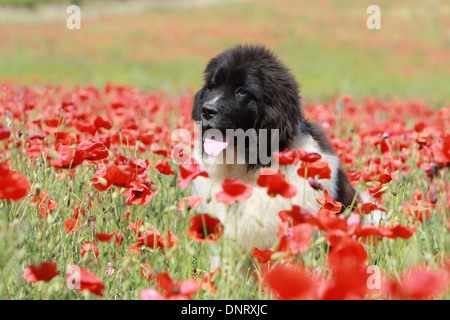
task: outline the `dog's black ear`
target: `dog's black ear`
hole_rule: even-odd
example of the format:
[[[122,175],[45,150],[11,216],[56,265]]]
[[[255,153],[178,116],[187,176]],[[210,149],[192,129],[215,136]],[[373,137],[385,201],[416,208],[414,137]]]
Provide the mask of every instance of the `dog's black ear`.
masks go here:
[[[204,97],[203,91],[204,89],[202,88],[196,93],[194,98],[192,112],[192,119],[195,121],[201,121],[201,108],[203,104],[203,95]]]
[[[262,106],[259,107],[262,112],[258,126],[260,128],[267,129],[269,133],[271,129],[279,129],[279,149],[283,150],[287,147],[291,148],[296,136],[299,134],[299,125],[303,120],[303,116],[300,95],[298,89],[298,84],[295,82],[284,86],[279,84],[268,85],[267,88],[271,89],[267,91],[268,94],[262,102]]]

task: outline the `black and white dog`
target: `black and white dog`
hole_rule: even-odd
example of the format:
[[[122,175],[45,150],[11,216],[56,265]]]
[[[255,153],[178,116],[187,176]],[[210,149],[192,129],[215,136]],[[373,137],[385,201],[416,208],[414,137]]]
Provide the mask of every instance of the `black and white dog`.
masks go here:
[[[286,148],[318,153],[322,156],[321,160],[328,162],[332,170],[331,179],[318,180],[334,199],[347,207],[354,201],[356,191],[349,182],[345,172],[341,167],[340,162],[325,134],[317,125],[307,122],[304,117],[298,83],[285,65],[280,62],[274,54],[261,45],[239,45],[221,53],[209,62],[204,72],[204,85],[195,96],[192,113],[192,117],[204,132],[209,129],[216,129],[226,137],[227,130],[234,129],[250,130],[278,129],[278,141],[277,148],[282,151]],[[193,184],[193,193],[206,198],[210,196],[212,201],[203,205],[200,210],[214,213],[225,226],[224,235],[235,239],[244,251],[256,246],[260,249],[271,248],[277,239],[276,232],[279,224],[278,211],[290,209],[294,203],[315,213],[320,207],[315,198],[323,196],[313,189],[305,179],[299,177],[296,171],[299,166],[279,166],[289,182],[299,189],[295,198],[287,199],[280,196],[270,197],[267,193],[267,189],[257,186],[256,181],[264,164],[258,163],[249,163],[248,151],[234,156],[245,159],[241,163],[222,161],[226,153],[236,154],[236,148],[228,146],[221,152],[210,155],[204,152],[204,148],[198,148],[201,152],[195,155],[203,170],[207,171],[210,178],[197,177]],[[213,200],[215,193],[221,189],[221,183],[225,178],[240,179],[245,183],[253,186],[253,194],[247,201],[238,203],[236,213],[227,212],[226,206]],[[273,147],[267,146],[268,153],[273,154]],[[202,144],[204,147],[207,137],[202,135]]]

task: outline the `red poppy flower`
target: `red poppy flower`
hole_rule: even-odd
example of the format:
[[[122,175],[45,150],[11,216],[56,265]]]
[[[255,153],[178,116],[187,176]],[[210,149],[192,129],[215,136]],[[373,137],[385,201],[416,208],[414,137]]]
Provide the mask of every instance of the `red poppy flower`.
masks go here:
[[[127,196],[126,200],[126,204],[130,206],[131,205],[145,205],[149,203],[158,192],[158,190],[155,191],[150,189],[147,185],[141,183],[139,184],[136,182],[132,182],[129,189],[123,194]]]
[[[155,167],[157,170],[163,174],[168,175],[175,175],[175,174],[170,165],[166,160],[159,160],[157,163],[157,165]]]
[[[52,166],[58,169],[72,169],[83,163],[87,154],[82,150],[77,148],[75,149],[70,145],[60,145],[58,152],[59,159],[52,160]]]
[[[168,152],[167,150],[162,148],[158,145],[153,143],[151,148],[153,153],[160,155],[161,155],[167,158],[168,156]]]
[[[5,164],[3,169],[1,170],[0,175],[1,182],[0,189],[0,199],[9,199],[14,201],[18,201],[24,197],[29,193],[30,183],[27,177],[18,172],[9,169],[9,167]]]
[[[249,185],[245,185],[240,179],[229,179],[227,178],[221,183],[223,190],[218,191],[215,195],[217,201],[225,204],[229,205],[235,202],[246,201],[251,197],[253,191],[253,187]]]
[[[129,159],[124,157],[125,164],[129,165],[132,169],[136,172],[137,176],[145,180],[147,177],[147,170],[152,169],[153,165],[148,159],[142,160],[137,159],[133,158]],[[116,160],[116,164],[122,164],[117,161]]]
[[[125,212],[125,215],[122,214],[121,216],[121,220],[124,221],[127,219],[130,219],[131,217],[131,212]]]
[[[256,247],[253,247],[251,251],[251,255],[257,259],[259,263],[266,263],[271,260],[271,257],[274,252],[273,251],[269,249],[265,249],[261,250]]]
[[[56,270],[57,266],[55,263],[47,262],[42,262],[38,264],[33,264],[26,267],[24,273],[24,277],[25,281],[33,283],[40,281],[49,281],[61,273]]]
[[[151,145],[155,140],[155,134],[149,134],[145,132],[140,132],[138,136],[138,139],[143,143],[146,145]]]
[[[370,275],[367,272],[367,268],[362,266],[355,268],[344,268],[333,271],[333,280],[328,282],[324,283],[320,295],[320,299],[325,300],[353,300],[366,298],[369,291],[367,282]]]
[[[79,150],[83,151],[85,155],[85,159],[88,160],[95,161],[107,159],[109,158],[109,153],[104,144],[101,142],[96,141],[92,139],[89,139],[91,140],[81,142],[77,147],[77,150]]]
[[[210,292],[214,295],[218,294],[217,293],[217,289],[215,283],[215,281],[216,275],[221,273],[221,271],[220,267],[217,267],[214,271],[204,275],[203,274],[201,286],[202,289]]]
[[[333,197],[331,197],[326,189],[325,189],[323,193],[324,197],[322,198],[318,198],[316,199],[319,204],[321,204],[323,209],[333,212],[337,213],[341,211],[342,209],[342,204],[338,202],[335,201]]]
[[[145,232],[145,236],[138,237],[137,241],[151,248],[156,249],[164,249],[164,239],[160,234],[160,233],[156,228],[152,228],[152,229],[143,231]]]
[[[385,170],[383,174],[381,174],[377,181],[383,184],[390,182],[391,180],[398,181],[399,179],[399,178],[394,176],[387,170]]]
[[[192,279],[188,279],[182,282],[173,281],[170,276],[166,273],[160,273],[156,276],[157,282],[157,286],[161,289],[162,293],[154,288],[150,288],[142,290],[140,294],[142,300],[191,300],[200,288],[201,284],[196,280]]]
[[[399,237],[404,239],[408,239],[412,236],[414,235],[417,230],[418,229],[414,226],[410,226],[397,224],[396,226],[388,228],[383,228],[383,235],[389,238],[394,238],[392,239]]]
[[[280,240],[275,252],[287,252],[292,255],[302,254],[304,251],[308,249],[312,242],[312,231],[311,227],[307,224],[298,224],[294,226],[290,226],[288,222],[281,222],[277,231],[277,236]]]
[[[304,162],[307,162],[312,163],[317,161],[321,159],[322,157],[320,154],[316,153],[309,153],[302,149],[299,149],[298,152],[299,159]]]
[[[379,191],[382,189],[383,185],[381,183],[377,183],[379,184],[376,184],[372,187],[368,188],[367,191],[372,197],[376,199],[380,198],[385,191]]]
[[[96,171],[97,177],[92,178],[91,181],[94,181],[94,188],[100,191],[104,191],[110,189],[114,185],[121,187],[128,187],[131,182],[136,179],[136,170],[131,167],[127,165],[108,164],[108,165],[102,167]]]
[[[80,132],[87,133],[91,136],[94,136],[97,131],[97,127],[92,123],[88,122],[84,122],[78,121],[75,124],[75,128]]]
[[[107,118],[103,117],[97,116],[95,120],[94,121],[94,125],[98,128],[104,128],[108,130],[112,128],[112,124],[111,123]]]
[[[0,125],[0,140],[8,139],[10,137],[11,133],[10,128],[6,126]]]
[[[118,131],[110,134],[112,144],[121,144],[124,146],[135,146],[136,144],[137,133],[135,130],[124,128],[123,128]]]
[[[112,186],[112,184],[110,183],[102,177],[100,176],[98,176],[93,178],[89,181],[93,181],[94,183],[93,187],[98,190],[101,191],[105,191],[111,188]]]
[[[286,222],[292,223],[294,225],[301,223],[309,222],[311,217],[313,216],[313,213],[305,209],[304,209],[297,205],[293,205],[292,208],[293,209],[280,211],[278,215],[280,216],[281,221]]]
[[[175,281],[171,279],[171,278],[167,272],[163,273],[159,273],[156,277],[157,285],[164,293],[167,298],[176,298],[178,299],[183,298],[188,299],[192,299],[197,292],[200,288],[201,284],[197,280],[193,279],[188,279],[182,282]]]
[[[190,227],[188,231],[188,237],[197,242],[214,242],[218,241],[223,232],[223,226],[219,219],[211,217],[209,214],[198,214],[190,219]]]
[[[189,211],[194,209],[200,206],[205,200],[203,197],[191,196],[186,197],[182,198],[178,204],[177,210],[178,212],[181,211],[185,210]]]
[[[116,242],[115,240],[116,247],[118,247],[122,244],[124,237],[124,233],[122,232],[121,231],[120,235],[118,231],[116,234]]]
[[[52,118],[54,119],[49,119],[45,120],[45,124],[49,127],[55,128],[59,126],[62,122],[61,119],[57,118]]]
[[[144,224],[144,222],[138,218],[136,219],[136,223],[130,223],[127,227],[126,229],[128,230],[132,230],[134,232],[139,236],[141,236],[141,232],[140,230],[141,228]]]
[[[328,263],[330,267],[334,269],[345,268],[350,268],[354,266],[359,266],[364,265],[367,259],[368,259],[368,255],[365,249],[363,244],[359,241],[351,238],[346,237],[337,243],[337,245],[331,247],[328,257]]]
[[[59,131],[54,133],[55,141],[55,149],[59,151],[60,146],[63,145],[71,146],[80,142],[81,137],[80,135],[76,133]]]
[[[383,232],[380,227],[381,226],[369,225],[365,225],[358,228],[356,229],[354,233],[357,237],[367,237],[374,236],[379,238],[383,238],[384,236]]]
[[[0,177],[1,177],[8,174],[11,171],[10,166],[10,160],[6,160],[2,162],[0,162]]]
[[[263,277],[263,282],[275,295],[278,299],[286,300],[303,299],[301,300],[313,299],[316,297],[315,286],[311,276],[303,267],[296,265],[277,264],[274,268],[267,272]]]
[[[82,257],[84,257],[86,253],[89,253],[90,257],[94,256],[92,257],[96,260],[97,260],[99,255],[99,250],[98,248],[93,241],[85,241],[82,246],[80,252]],[[91,258],[90,259],[89,257],[89,263],[91,260]]]
[[[358,237],[366,237],[373,236],[381,238],[387,237],[393,239],[399,238],[407,239],[414,235],[417,230],[418,229],[414,226],[399,225],[392,227],[378,226],[370,225],[366,225],[359,227],[355,229],[354,234]]]
[[[111,164],[106,166],[106,173],[104,177],[108,182],[114,185],[121,187],[127,187],[131,181],[132,181],[136,178],[136,174],[135,170],[131,167],[127,165],[119,165]]]
[[[64,223],[64,229],[67,234],[75,233],[81,226],[81,220],[77,219],[66,219]]]
[[[345,237],[332,246],[328,256],[328,263],[333,271],[333,281],[323,294],[322,299],[333,299],[362,298],[367,294],[368,289],[367,284],[368,275],[366,263],[368,256],[363,244],[360,241],[350,238]]]
[[[426,130],[426,131],[417,132],[413,132],[411,136],[411,138],[415,140],[415,142],[419,145],[419,149],[423,148],[423,146],[430,146],[431,142],[432,138],[433,139],[431,131]]]
[[[72,218],[74,219],[78,219],[81,212],[82,217],[83,216],[84,218],[86,214],[84,207],[82,206],[77,206],[75,207],[74,208],[72,214]]]
[[[140,296],[141,300],[167,300],[167,298],[157,290],[153,288],[148,288],[140,291]]]
[[[279,194],[286,198],[292,198],[296,196],[297,192],[297,188],[293,185],[288,183],[284,175],[283,175],[279,169],[275,174],[264,174],[267,171],[263,169],[257,180],[257,184],[262,187],[266,187],[268,189],[267,194],[271,196],[275,196]],[[270,169],[269,169],[271,173],[274,172]]]
[[[274,156],[274,160],[281,165],[297,165],[299,158],[298,154],[296,150],[289,150],[289,148],[287,148],[283,151],[276,150],[273,155]]]
[[[172,232],[169,229],[167,232],[167,236],[165,240],[164,241],[164,245],[169,248],[172,248],[175,244],[180,242],[180,241],[176,235]]]
[[[68,267],[66,274],[66,281],[70,288],[78,289],[76,290],[80,291],[87,290],[101,297],[103,297],[102,291],[106,288],[105,286],[95,274],[91,272],[76,265],[73,264]]]
[[[348,169],[347,170],[347,175],[350,181],[358,181],[361,177],[361,173],[359,172],[352,171]]]
[[[180,187],[181,189],[185,189],[189,183],[193,180],[198,176],[209,177],[207,172],[206,171],[202,171],[199,164],[186,164],[182,165],[179,165],[179,173]]]
[[[134,258],[140,256],[141,252],[141,248],[143,245],[143,243],[138,241],[138,242],[127,247],[127,249],[126,249]]]
[[[38,197],[34,196],[34,200],[31,205],[38,205],[40,214],[41,214],[42,219],[46,218],[48,214],[52,214],[52,213],[55,209],[59,207],[59,206],[55,200],[50,198],[47,191],[43,190],[42,189],[39,193]]]
[[[431,217],[431,212],[430,208],[424,207],[426,206],[416,205],[412,206],[404,205],[403,209],[403,213],[409,216],[411,216],[415,218],[421,223],[423,223],[423,221],[428,221]]]
[[[392,148],[387,135],[384,135],[376,139],[374,146],[375,145],[376,148],[379,144],[380,145],[380,149],[383,155],[384,154],[390,152]]]
[[[342,214],[338,215],[334,212],[321,208],[315,215],[311,215],[308,220],[308,223],[313,226],[320,230],[338,230],[347,231],[347,220],[343,219]]]
[[[436,157],[439,164],[446,165],[450,164],[450,133],[446,133],[442,132],[441,135],[441,141],[432,144],[432,149],[433,153]]]
[[[108,242],[112,240],[117,233],[117,231],[116,231],[112,233],[98,233],[95,235],[97,240],[101,242]]]
[[[297,171],[297,173],[300,177],[308,179],[309,177],[317,180],[320,179],[331,179],[331,168],[327,161],[321,161],[309,162],[303,161]]]
[[[417,132],[419,132],[423,130],[426,126],[426,125],[422,120],[418,120],[414,126],[414,130]]]
[[[386,211],[384,208],[377,204],[368,202],[370,203],[363,203],[361,207],[361,212],[367,215],[368,214],[375,210],[386,212]],[[360,213],[360,212],[359,208],[356,208],[354,212],[356,213]]]
[[[432,299],[437,298],[443,294],[448,287],[448,276],[442,271],[436,270],[432,270],[428,268],[419,266],[408,271],[401,277],[399,281],[392,280],[388,289],[388,295],[393,299]]]

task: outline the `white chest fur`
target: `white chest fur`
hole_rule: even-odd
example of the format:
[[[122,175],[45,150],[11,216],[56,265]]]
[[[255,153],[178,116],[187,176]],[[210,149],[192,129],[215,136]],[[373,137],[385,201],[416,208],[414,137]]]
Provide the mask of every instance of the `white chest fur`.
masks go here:
[[[237,244],[244,250],[248,250],[255,246],[261,249],[270,249],[277,239],[276,232],[279,224],[278,211],[290,209],[293,203],[313,212],[318,210],[320,206],[315,199],[322,196],[322,192],[314,190],[305,179],[298,176],[297,171],[300,164],[293,166],[280,166],[280,170],[285,175],[288,182],[295,185],[298,191],[296,197],[288,200],[279,195],[272,197],[267,194],[267,189],[255,184],[260,172],[248,172],[245,164],[216,164],[215,158],[207,157],[202,159],[200,155],[195,155],[203,170],[208,172],[210,178],[199,177],[193,181],[193,195],[212,199],[209,203],[204,202],[198,210],[217,216],[224,225],[224,236],[230,239],[235,239]],[[227,209],[226,205],[217,202],[214,195],[222,188],[221,183],[226,178],[235,179],[239,178],[245,183],[253,186],[253,194],[247,201],[238,203]],[[339,165],[339,160],[337,156],[323,153],[314,139],[309,135],[303,135],[298,138],[294,148],[322,154],[322,161],[328,161],[332,170],[331,179],[318,180],[331,195],[336,198],[336,182]]]

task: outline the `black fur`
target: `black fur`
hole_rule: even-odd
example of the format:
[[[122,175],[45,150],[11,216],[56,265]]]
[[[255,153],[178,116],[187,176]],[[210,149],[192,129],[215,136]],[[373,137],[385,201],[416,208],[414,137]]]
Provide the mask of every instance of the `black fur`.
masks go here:
[[[276,58],[274,54],[262,46],[250,45],[240,45],[223,52],[209,62],[204,72],[204,85],[195,96],[192,113],[192,118],[197,121],[202,121],[203,129],[213,128],[218,129],[225,133],[225,129],[279,129],[279,148],[283,150],[291,145],[299,132],[299,125],[303,119],[298,83],[288,69]],[[212,119],[207,120],[202,117],[202,107],[218,94],[222,94],[222,98],[216,102],[214,107],[220,111]],[[237,88],[243,88],[247,94],[243,97],[236,94]],[[268,149],[270,153],[276,151]]]
[[[298,83],[287,67],[270,51],[259,45],[239,45],[221,53],[209,61],[204,71],[204,85],[195,95],[192,112],[192,119],[201,122],[203,131],[210,128],[219,129],[224,135],[226,129],[269,129],[279,129],[279,149],[292,148],[296,138],[301,134],[309,134],[317,141],[322,151],[331,154],[335,154],[333,148],[323,132],[318,126],[308,122],[304,119]],[[356,193],[349,183],[344,171],[340,167],[339,172],[339,201],[348,206]],[[249,171],[263,165],[259,163],[255,165],[248,164]],[[270,149],[270,139],[266,150],[272,155],[275,150]]]

